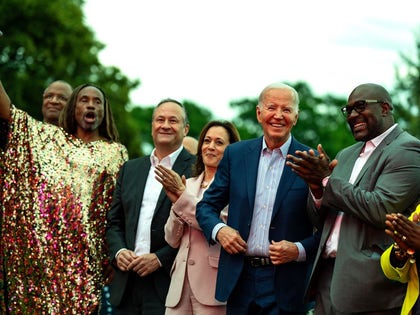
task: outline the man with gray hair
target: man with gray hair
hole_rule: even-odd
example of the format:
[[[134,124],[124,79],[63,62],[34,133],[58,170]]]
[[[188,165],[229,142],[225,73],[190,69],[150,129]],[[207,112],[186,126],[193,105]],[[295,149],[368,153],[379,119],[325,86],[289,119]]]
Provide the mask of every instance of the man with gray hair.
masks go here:
[[[306,314],[309,307],[304,300],[304,295],[311,264],[318,245],[318,240],[313,233],[313,227],[307,214],[306,205],[309,190],[308,185],[289,168],[285,167],[286,155],[297,150],[308,150],[309,147],[300,143],[292,136],[291,131],[298,119],[299,96],[296,90],[287,84],[275,83],[264,88],[260,95],[256,111],[257,118],[263,129],[263,136],[255,139],[241,141],[227,146],[213,182],[197,206],[196,214],[198,222],[210,243],[219,242],[222,246],[216,286],[216,300],[227,301],[227,315],[262,314]],[[228,220],[226,224],[219,218],[221,210],[229,204]]]
[[[62,80],[58,80],[51,83],[45,90],[43,94],[42,112],[43,116],[43,121],[58,126],[59,124],[59,116],[70,97],[72,93],[73,89],[71,85],[67,82]]]

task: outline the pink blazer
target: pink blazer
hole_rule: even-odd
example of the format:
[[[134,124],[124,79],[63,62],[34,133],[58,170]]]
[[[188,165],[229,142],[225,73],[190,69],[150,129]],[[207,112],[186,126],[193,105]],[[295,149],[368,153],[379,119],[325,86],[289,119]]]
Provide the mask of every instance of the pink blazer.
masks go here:
[[[216,279],[220,250],[220,244],[210,246],[201,230],[195,217],[196,204],[201,200],[204,190],[200,192],[200,185],[202,181],[203,173],[197,177],[187,179],[186,189],[180,197],[173,205],[169,216],[164,228],[165,230],[165,239],[171,247],[180,248],[171,269],[171,280],[166,302],[166,307],[175,307],[180,301],[183,286],[187,272],[191,288],[195,297],[201,304],[208,305],[224,305],[225,303],[220,302],[215,299],[215,293]]]

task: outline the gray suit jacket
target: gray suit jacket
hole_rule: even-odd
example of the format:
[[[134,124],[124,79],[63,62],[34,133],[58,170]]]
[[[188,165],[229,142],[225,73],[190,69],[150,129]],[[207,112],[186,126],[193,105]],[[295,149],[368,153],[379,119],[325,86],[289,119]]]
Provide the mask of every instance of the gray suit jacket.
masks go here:
[[[407,213],[412,212],[420,197],[420,141],[397,126],[380,144],[371,155],[353,184],[348,183],[355,162],[364,144],[359,142],[339,152],[337,156],[338,164],[331,175],[324,192],[322,206],[318,211],[313,205],[312,210],[313,220],[322,228],[321,223],[325,221],[319,247],[311,277],[310,285],[316,288],[317,272],[321,255],[325,248],[325,244],[333,226],[338,211],[344,212],[340,233],[336,259],[331,284],[331,301],[336,309],[343,312],[364,312],[385,310],[401,306],[405,291],[405,285],[388,280],[384,275],[380,266],[380,255],[392,243],[392,239],[385,234],[385,214],[395,212],[402,212]]]
[[[150,160],[150,156],[140,158],[128,161],[122,166],[116,185],[112,205],[108,214],[108,218],[106,234],[111,260],[115,266],[115,256],[118,251],[123,248],[134,250],[137,227],[140,214],[140,210],[147,178],[151,165]],[[169,273],[177,252],[177,250],[169,246],[164,238],[164,226],[167,220],[172,203],[167,197],[163,188],[159,196],[154,213],[151,225],[151,245],[150,252],[157,255],[162,267],[151,274],[152,281],[154,281],[155,287],[163,303],[164,303],[169,286],[170,280]],[[122,299],[127,284],[129,272],[122,272],[117,267],[111,286],[111,303],[114,305],[119,305]],[[195,161],[195,157],[183,149],[174,164],[172,169],[180,174],[190,178],[192,171],[192,165]]]

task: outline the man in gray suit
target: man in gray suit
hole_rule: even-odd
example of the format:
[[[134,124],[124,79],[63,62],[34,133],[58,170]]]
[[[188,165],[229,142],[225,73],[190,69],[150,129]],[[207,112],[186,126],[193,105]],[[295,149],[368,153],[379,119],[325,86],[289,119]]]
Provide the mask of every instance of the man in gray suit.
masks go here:
[[[386,214],[400,212],[411,213],[420,196],[420,141],[401,129],[394,121],[392,112],[393,106],[389,93],[380,85],[369,83],[357,86],[351,93],[347,104],[342,110],[357,143],[339,152],[335,160],[331,161],[320,145],[318,146],[319,156],[312,151],[296,151],[295,156],[289,155],[287,164],[309,184],[312,194],[308,201],[312,207],[311,215],[318,228],[322,230],[320,245],[312,272],[308,294],[314,293],[316,298],[315,315],[340,314],[399,314],[405,292],[405,285],[387,280],[383,275],[380,265],[380,255],[393,241],[384,232]]]
[[[186,111],[181,103],[171,99],[167,99],[160,102],[155,108],[152,119],[152,135],[155,147],[151,155],[126,162],[122,167],[118,178],[110,211],[108,215],[108,220],[106,237],[108,242],[111,260],[116,272],[111,285],[111,302],[115,307],[116,314],[131,315],[163,315],[165,311],[165,299],[168,291],[170,280],[170,269],[177,252],[167,244],[164,238],[164,226],[169,215],[171,203],[161,185],[155,178],[155,165],[161,164],[187,177],[191,176],[192,168],[195,158],[183,148],[182,141],[189,129]]]

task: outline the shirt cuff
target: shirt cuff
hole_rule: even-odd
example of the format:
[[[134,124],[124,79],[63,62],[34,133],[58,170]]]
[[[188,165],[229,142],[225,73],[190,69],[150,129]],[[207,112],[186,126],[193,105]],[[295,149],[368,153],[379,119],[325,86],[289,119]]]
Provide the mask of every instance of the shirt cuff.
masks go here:
[[[158,263],[159,263],[160,267],[162,267],[162,264],[158,256],[159,255],[156,255]]]
[[[328,176],[322,179],[322,187],[325,188],[328,183],[329,179],[330,176]]]
[[[218,225],[217,223],[213,229],[212,234],[212,236],[211,234],[213,240],[216,242],[218,242],[216,238],[218,232],[222,227],[227,226],[226,224],[222,223],[218,223]]]
[[[312,193],[313,192],[310,192],[316,208],[319,209],[321,206],[323,198],[318,199],[316,198],[315,197]]]
[[[116,260],[118,256],[123,250],[127,250],[127,248],[123,248],[119,250],[118,250],[116,254],[115,253],[115,258]]]
[[[318,199],[313,195],[312,191],[310,191],[312,198],[317,209],[318,207],[318,210],[321,206],[323,198],[322,197]],[[329,178],[331,176],[328,176],[322,179],[322,186],[324,190],[327,184],[328,184]]]
[[[306,261],[306,252],[303,246],[300,242],[296,242],[294,243],[298,248],[299,254],[297,259],[296,260],[297,262],[301,262]]]

